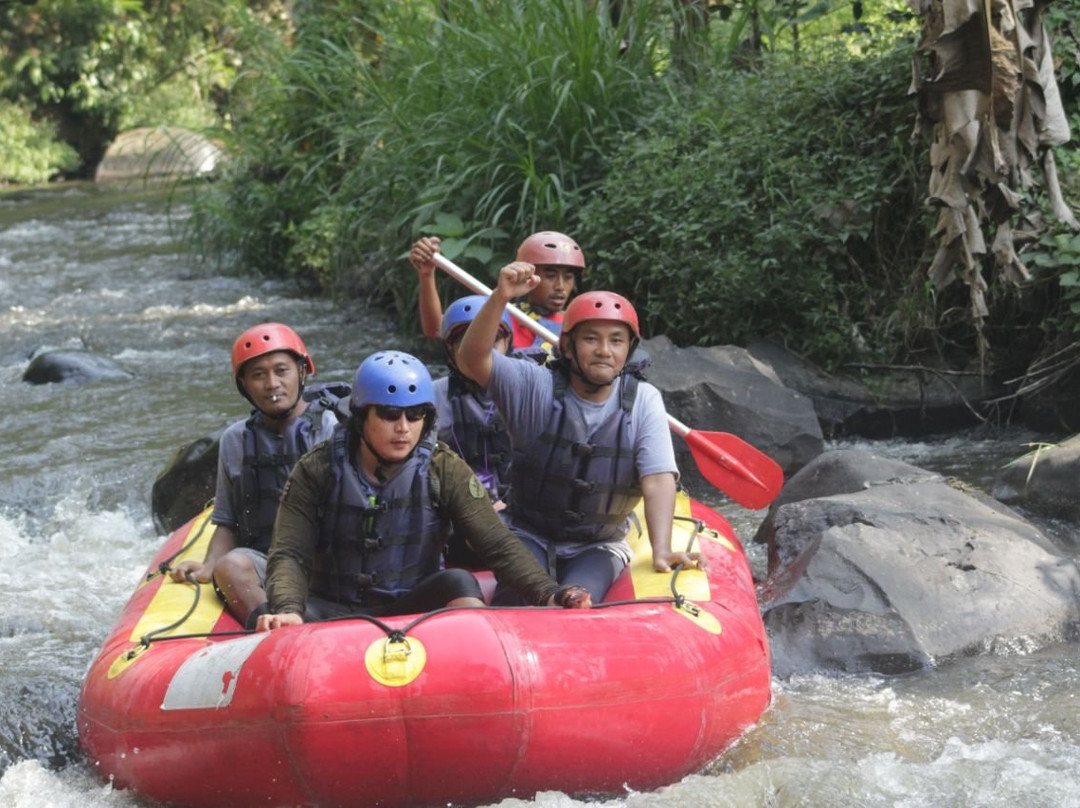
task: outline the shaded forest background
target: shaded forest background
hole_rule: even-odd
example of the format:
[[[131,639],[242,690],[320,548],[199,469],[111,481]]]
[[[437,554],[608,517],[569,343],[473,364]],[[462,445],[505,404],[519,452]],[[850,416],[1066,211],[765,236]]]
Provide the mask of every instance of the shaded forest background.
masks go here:
[[[636,302],[647,334],[665,333],[679,344],[740,344],[768,337],[833,371],[894,363],[983,372],[1012,386],[1064,382],[1080,368],[1080,236],[1054,216],[1040,182],[1021,187],[1012,227],[1029,279],[1003,276],[984,258],[985,313],[973,312],[970,277],[929,278],[938,212],[930,202],[931,140],[919,127],[913,68],[928,72],[926,14],[892,0],[521,0],[312,0],[248,2],[237,0],[26,0],[0,5],[0,180],[25,184],[88,175],[117,131],[168,122],[202,131],[221,141],[232,158],[214,183],[186,186],[177,197],[194,204],[189,236],[210,268],[294,277],[313,291],[367,300],[396,310],[407,333],[415,330],[415,277],[404,256],[419,234],[440,235],[447,255],[488,280],[534,229],[561,229],[579,240],[587,257],[586,287],[617,289]],[[1041,14],[1051,37],[1058,88],[1074,136],[1080,126],[1080,49],[1075,28],[1080,0],[1056,0],[1051,4],[993,6],[1023,15]],[[1066,205],[1080,211],[1080,152],[1073,141],[1053,148]],[[446,280],[445,299],[461,293]]]

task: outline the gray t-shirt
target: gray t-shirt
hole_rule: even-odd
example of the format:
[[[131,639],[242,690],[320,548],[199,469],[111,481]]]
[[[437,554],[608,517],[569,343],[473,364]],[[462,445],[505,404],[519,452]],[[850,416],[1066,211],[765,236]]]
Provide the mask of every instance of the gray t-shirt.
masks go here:
[[[492,352],[493,367],[487,391],[502,415],[512,442],[516,445],[526,445],[545,427],[554,404],[554,393],[551,371],[534,363],[517,360]],[[640,382],[630,420],[629,437],[634,448],[635,462],[639,477],[660,473],[673,473],[678,480],[678,471],[665,407],[659,390],[647,382]],[[576,409],[582,416],[591,434],[619,405],[618,396],[610,395],[602,402],[592,402],[584,399],[568,388],[563,400],[565,406]],[[556,546],[558,556],[572,556],[593,544],[576,544],[559,542]],[[629,560],[629,549],[624,542],[613,543],[612,551]],[[543,539],[516,526],[515,531],[541,543]],[[624,532],[629,531],[629,521]]]

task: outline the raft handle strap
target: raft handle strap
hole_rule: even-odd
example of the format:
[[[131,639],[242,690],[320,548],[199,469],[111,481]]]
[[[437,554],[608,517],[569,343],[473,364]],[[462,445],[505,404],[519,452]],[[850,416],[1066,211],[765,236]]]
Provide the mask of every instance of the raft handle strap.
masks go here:
[[[388,659],[391,655],[391,645],[400,645],[404,646],[401,652],[403,656],[407,657],[412,654],[412,649],[410,641],[403,631],[395,630],[388,633],[384,643],[383,654],[384,661]]]
[[[683,564],[676,564],[673,568],[673,573],[670,584],[675,607],[683,610],[695,617],[700,614],[700,608],[677,590],[677,579],[683,568]],[[685,552],[690,553],[695,543],[704,526],[704,522],[697,518],[675,515],[673,518],[692,522],[694,528],[688,539]]]

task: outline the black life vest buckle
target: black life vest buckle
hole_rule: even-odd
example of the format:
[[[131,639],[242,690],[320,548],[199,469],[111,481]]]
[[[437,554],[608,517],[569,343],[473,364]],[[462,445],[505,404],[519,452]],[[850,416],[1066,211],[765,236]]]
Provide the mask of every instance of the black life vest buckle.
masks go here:
[[[593,493],[596,489],[596,482],[579,478],[575,478],[571,484],[574,491],[580,493]]]
[[[362,591],[370,587],[375,586],[378,582],[379,576],[375,574],[370,574],[360,573],[354,576],[358,590]]]
[[[380,502],[373,506],[365,507],[361,509],[361,513],[365,516],[372,517],[388,509],[388,504],[385,502]]]
[[[595,451],[595,447],[591,444],[578,442],[571,445],[571,455],[575,457],[591,457]]]

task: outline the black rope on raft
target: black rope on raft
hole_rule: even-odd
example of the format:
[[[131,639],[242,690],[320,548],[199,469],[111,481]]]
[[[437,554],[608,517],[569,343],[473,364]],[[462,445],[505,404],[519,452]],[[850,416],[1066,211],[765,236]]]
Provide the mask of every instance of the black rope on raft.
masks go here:
[[[677,591],[677,579],[683,568],[683,564],[676,564],[673,569],[673,574],[671,580],[671,589],[675,606],[686,611],[694,616],[700,615],[700,608],[687,600],[685,596]],[[690,553],[704,526],[704,522],[700,519],[676,515],[675,519],[693,522],[693,530],[688,540],[685,552]]]
[[[677,564],[672,567],[673,572],[670,583],[672,597],[668,598],[656,597],[603,602],[598,604],[593,604],[592,608],[597,609],[649,603],[670,604],[685,611],[694,616],[700,614],[700,608],[686,598],[686,596],[678,591],[678,578],[683,568],[683,564]],[[704,521],[695,518],[676,515],[673,519],[688,521],[693,523],[694,529],[687,543],[686,552],[691,552],[697,538],[704,526]]]
[[[351,614],[330,618],[318,622],[329,623],[350,620],[362,620],[373,624],[385,633],[389,642],[398,643],[407,641],[407,633],[418,625],[436,616],[465,609],[530,610],[546,607],[522,606],[484,606],[480,607],[444,607],[421,614],[401,628],[395,629],[376,617],[364,614]],[[252,629],[223,632],[209,632],[161,637],[157,636],[181,625],[193,614],[199,602],[200,586],[189,572],[185,578],[195,586],[194,602],[185,615],[178,620],[141,638],[140,645],[128,652],[129,659],[152,643],[172,640],[242,636],[257,633]],[[671,582],[672,598],[659,597],[631,599],[593,604],[592,609],[602,609],[641,604],[671,604],[695,616],[700,613],[700,608],[678,591],[677,582],[684,565],[678,564],[673,567]],[[694,529],[687,542],[686,552],[690,553],[705,523],[700,519],[675,515],[675,519],[693,522]],[[198,538],[198,534],[186,545],[169,559],[177,557]],[[200,527],[200,533],[207,522]]]
[[[151,643],[161,638],[155,636],[179,627],[194,613],[198,606],[201,595],[201,587],[189,571],[185,576],[188,583],[194,584],[194,596],[192,604],[184,615],[169,625],[156,629],[140,638],[139,645],[129,651],[126,658],[130,659],[148,647]]]
[[[194,612],[199,600],[198,586],[196,586],[196,594],[192,606],[184,616],[169,626],[159,629],[141,638],[140,645],[128,652],[129,658],[151,644],[176,640],[197,639],[208,639],[237,636],[244,636],[260,633],[253,629],[245,629],[230,631],[190,633],[191,634],[163,636],[153,636],[166,632],[183,624]],[[381,629],[392,642],[400,642],[405,640],[405,634],[418,620],[403,629],[395,629],[373,616],[361,614],[350,614],[318,621],[320,623],[329,623],[347,620],[361,620],[371,623]],[[426,613],[422,618],[444,611],[454,611],[453,607]],[[188,580],[192,583],[197,583],[189,573]]]
[[[350,614],[319,621],[315,624],[325,624],[337,622],[358,620],[370,623],[384,632],[390,642],[406,642],[408,633],[418,625],[432,618],[443,614],[464,611],[532,611],[556,609],[566,611],[559,607],[512,606],[460,606],[440,608],[421,614],[404,626],[396,629],[369,615],[359,614]],[[191,609],[185,616],[171,625],[144,636],[140,641],[140,645],[128,652],[127,657],[131,658],[152,644],[177,640],[200,639],[211,639],[250,635],[258,633],[254,628],[231,631],[207,632],[165,636],[154,636],[181,625],[195,609]],[[654,597],[605,602],[593,605],[590,609],[604,609],[636,605],[659,604],[672,604],[694,614],[700,609],[680,594],[675,597]]]

